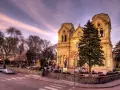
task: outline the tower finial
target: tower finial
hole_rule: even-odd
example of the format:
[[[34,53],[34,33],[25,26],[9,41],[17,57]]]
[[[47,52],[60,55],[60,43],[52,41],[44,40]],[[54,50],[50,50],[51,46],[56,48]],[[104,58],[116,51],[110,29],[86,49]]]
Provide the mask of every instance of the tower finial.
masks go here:
[[[78,27],[80,27],[80,23],[79,22]]]

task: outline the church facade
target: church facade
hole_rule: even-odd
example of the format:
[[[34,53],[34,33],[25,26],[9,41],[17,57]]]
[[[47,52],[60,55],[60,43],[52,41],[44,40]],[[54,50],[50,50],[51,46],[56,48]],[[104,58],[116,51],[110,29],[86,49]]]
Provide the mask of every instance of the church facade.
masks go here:
[[[79,40],[83,34],[82,29],[84,28],[79,25],[76,30],[73,24],[71,23],[63,23],[61,26],[61,27],[58,32],[58,37],[57,54],[57,64],[61,67],[72,67],[76,66],[77,68],[77,60],[79,59],[78,56],[78,46]],[[112,51],[112,47],[110,35],[111,31],[111,25],[110,18],[108,14],[101,13],[99,14],[98,14],[92,17],[92,22],[98,30],[98,33],[101,39],[101,46],[103,47],[102,49],[104,52],[104,56],[105,58],[104,62],[104,66],[101,68],[106,68],[111,69],[113,68],[113,64]],[[95,66],[96,68],[100,68],[99,66]]]

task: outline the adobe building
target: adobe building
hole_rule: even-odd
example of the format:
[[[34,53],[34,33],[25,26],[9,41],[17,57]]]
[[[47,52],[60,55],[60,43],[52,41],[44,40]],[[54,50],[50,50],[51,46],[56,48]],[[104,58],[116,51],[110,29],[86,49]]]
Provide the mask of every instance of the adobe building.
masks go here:
[[[80,25],[76,28],[78,29],[75,29],[73,24],[71,23],[63,23],[61,26],[61,27],[58,32],[58,37],[57,54],[57,64],[61,67],[65,67],[65,62],[67,63],[67,67],[71,68],[75,66],[77,67],[78,53],[78,47],[79,39],[81,38],[80,35],[81,37],[83,33],[82,30],[83,29]],[[104,66],[100,67],[101,66],[96,66],[93,68],[104,68],[111,69],[112,71],[113,67],[112,51],[111,36],[110,38],[111,29],[111,25],[110,18],[108,14],[107,14],[102,13],[98,14],[92,17],[92,22],[98,30],[99,36],[100,34],[101,41],[101,45],[103,48],[105,60],[104,61]],[[85,67],[87,67],[86,64]]]

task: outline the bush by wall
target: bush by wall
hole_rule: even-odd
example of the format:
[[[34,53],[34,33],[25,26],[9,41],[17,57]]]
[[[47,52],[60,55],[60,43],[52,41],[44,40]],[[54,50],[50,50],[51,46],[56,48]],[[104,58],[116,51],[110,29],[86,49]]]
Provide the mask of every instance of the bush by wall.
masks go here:
[[[41,72],[40,71],[32,70],[24,68],[25,69],[21,68],[13,67],[9,67],[10,69],[14,71],[19,73],[30,74],[37,74],[41,75]]]
[[[51,78],[63,80],[74,81],[74,80],[79,83],[90,84],[101,84],[105,83],[118,79],[120,79],[120,74],[116,74],[103,76],[97,76],[93,77],[89,76],[83,76],[79,74],[74,76],[73,74],[69,74],[55,73],[51,73],[47,76]]]

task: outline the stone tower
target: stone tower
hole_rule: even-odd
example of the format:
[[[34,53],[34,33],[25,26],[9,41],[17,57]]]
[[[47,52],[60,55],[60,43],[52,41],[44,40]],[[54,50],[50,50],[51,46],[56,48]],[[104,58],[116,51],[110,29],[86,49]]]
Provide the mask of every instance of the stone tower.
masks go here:
[[[110,35],[111,31],[111,23],[110,18],[108,14],[100,13],[102,14],[98,14],[92,17],[92,22],[98,30],[99,35],[101,39],[101,45],[103,48],[105,60],[104,62],[105,66],[104,67],[108,69],[113,69],[113,65],[112,50],[111,37],[110,38],[111,34]]]
[[[75,30],[73,24],[71,23],[63,23],[61,26],[60,30],[58,32],[58,38],[57,53],[57,62],[60,67],[64,67],[64,64],[65,60],[68,60],[70,56],[70,39],[72,35]],[[67,61],[67,65],[70,65],[70,63],[71,62]]]

